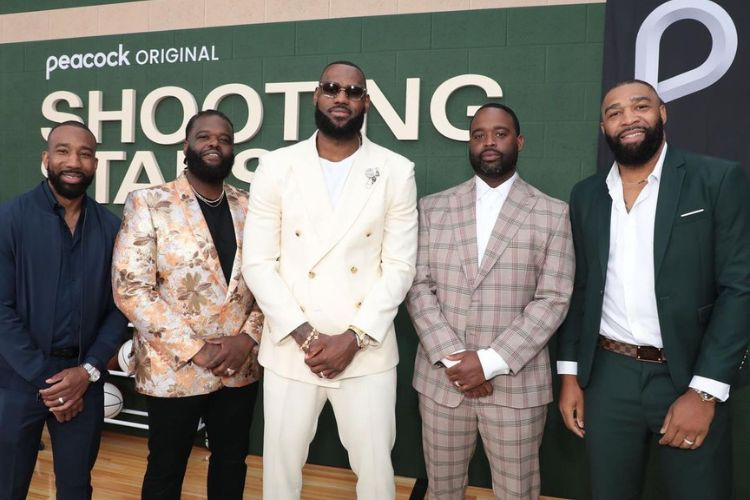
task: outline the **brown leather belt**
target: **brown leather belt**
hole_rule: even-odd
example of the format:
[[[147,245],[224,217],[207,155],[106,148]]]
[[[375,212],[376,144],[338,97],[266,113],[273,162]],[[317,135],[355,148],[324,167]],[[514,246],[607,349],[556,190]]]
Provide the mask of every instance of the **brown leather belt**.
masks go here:
[[[635,358],[640,361],[658,363],[666,363],[667,360],[663,349],[651,346],[642,346],[616,341],[600,335],[598,343],[602,348],[616,353]]]

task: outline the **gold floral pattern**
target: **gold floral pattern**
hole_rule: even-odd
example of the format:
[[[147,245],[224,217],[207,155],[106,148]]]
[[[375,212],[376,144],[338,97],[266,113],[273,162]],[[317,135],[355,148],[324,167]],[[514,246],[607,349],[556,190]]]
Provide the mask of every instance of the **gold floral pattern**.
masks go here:
[[[205,343],[204,339],[227,335],[247,334],[259,343],[263,324],[263,316],[241,275],[241,255],[244,220],[247,204],[247,193],[228,185],[224,185],[237,239],[237,252],[230,281],[226,283],[213,241],[200,208],[183,174],[176,181],[130,193],[125,205],[122,225],[115,244],[112,273],[115,302],[134,325],[133,358],[136,388],[141,393],[161,397],[179,397],[210,393],[224,386],[237,387],[249,384],[260,377],[261,370],[257,360],[257,348],[253,349],[245,364],[233,377],[219,377],[189,362]]]

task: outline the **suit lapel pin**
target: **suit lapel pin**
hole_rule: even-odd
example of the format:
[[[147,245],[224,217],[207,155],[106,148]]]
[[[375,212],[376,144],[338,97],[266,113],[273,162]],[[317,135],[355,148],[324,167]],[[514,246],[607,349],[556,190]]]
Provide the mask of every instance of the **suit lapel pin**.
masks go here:
[[[365,172],[365,176],[367,177],[367,186],[369,187],[373,185],[377,180],[380,175],[379,169],[377,167],[375,168],[367,168]]]

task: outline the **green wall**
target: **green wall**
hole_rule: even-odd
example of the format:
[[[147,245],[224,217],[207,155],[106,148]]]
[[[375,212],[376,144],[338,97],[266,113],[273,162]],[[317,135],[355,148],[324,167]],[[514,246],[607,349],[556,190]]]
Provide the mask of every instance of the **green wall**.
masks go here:
[[[89,90],[103,91],[105,109],[120,109],[122,88],[136,89],[138,111],[146,94],[159,87],[174,85],[187,89],[200,104],[207,93],[222,84],[243,82],[262,95],[263,124],[257,136],[236,146],[237,153],[250,148],[272,149],[286,144],[282,138],[284,100],[281,95],[264,93],[265,82],[315,81],[326,62],[343,58],[358,62],[383,91],[403,118],[406,78],[421,77],[419,141],[398,141],[375,110],[368,116],[368,134],[372,139],[411,158],[416,164],[420,197],[446,188],[471,177],[465,144],[445,138],[434,129],[429,116],[430,98],[438,85],[453,76],[472,73],[488,76],[503,86],[503,102],[517,110],[527,145],[519,160],[519,170],[526,179],[553,196],[566,200],[572,184],[595,171],[601,72],[604,4],[593,4],[295,22],[0,45],[0,115],[5,126],[0,129],[0,202],[33,186],[40,181],[39,154],[44,145],[39,129],[50,124],[41,114],[42,100],[53,91],[66,90],[78,94],[87,106]],[[133,51],[143,48],[166,48],[187,45],[215,45],[220,61],[56,72],[45,81],[45,60],[52,55],[115,49],[120,42]],[[402,310],[397,319],[400,354],[397,418],[398,433],[393,462],[399,475],[424,476],[416,395],[410,383],[417,340],[407,314]],[[563,429],[556,407],[551,405],[542,451],[542,494],[571,498],[587,498],[582,442]],[[128,160],[112,162],[109,195],[112,200],[136,150],[153,151],[166,180],[174,177],[176,145],[162,146],[152,143],[137,126],[136,144],[120,144],[120,124],[105,123],[100,151],[125,151]],[[332,415],[327,407],[310,453],[310,462],[346,466],[346,455],[338,440]],[[738,465],[750,463],[750,447],[746,408],[750,405],[750,392],[735,393]],[[481,104],[485,94],[473,87],[457,91],[447,104],[448,119],[459,128],[467,125],[466,106]],[[157,108],[156,121],[161,130],[175,130],[181,121],[181,110],[172,99]],[[303,94],[300,103],[300,138],[308,136],[314,130],[310,94]],[[244,123],[248,112],[243,100],[231,96],[219,107],[238,123]],[[472,462],[470,483],[489,486],[489,469],[482,455]],[[256,454],[261,452],[262,407],[258,405],[251,446]],[[750,496],[750,483],[738,475],[740,498]],[[648,498],[664,498],[654,481],[650,482]],[[70,111],[86,117],[88,108]],[[118,214],[121,206],[110,206]]]

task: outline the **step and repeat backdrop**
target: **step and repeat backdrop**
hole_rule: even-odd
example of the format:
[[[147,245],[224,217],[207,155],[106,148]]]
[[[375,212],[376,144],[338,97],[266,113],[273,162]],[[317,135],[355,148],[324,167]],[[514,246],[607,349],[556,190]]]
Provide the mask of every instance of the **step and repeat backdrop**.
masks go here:
[[[459,183],[473,175],[467,159],[468,120],[475,108],[490,99],[503,102],[516,110],[527,142],[519,158],[520,175],[550,195],[566,200],[573,184],[597,170],[597,149],[605,28],[605,4],[587,4],[287,22],[0,44],[0,202],[29,189],[43,179],[40,157],[50,125],[68,118],[84,122],[93,130],[99,145],[99,166],[90,194],[118,215],[129,191],[171,180],[182,170],[182,142],[187,119],[200,109],[217,108],[234,120],[237,159],[229,182],[246,189],[261,154],[309,136],[314,130],[312,94],[323,65],[338,58],[352,60],[364,69],[372,102],[365,129],[371,139],[414,160],[420,197]],[[410,384],[417,339],[404,309],[397,318],[400,355],[397,413],[398,431],[393,457],[397,475],[424,477],[417,398]],[[556,407],[551,406],[542,451],[542,494],[583,499],[588,495],[582,443],[563,428]],[[347,467],[346,454],[338,439],[331,411],[326,410],[310,452],[310,462]],[[480,447],[471,468],[470,483],[489,487],[489,470]],[[126,407],[141,408],[125,377],[111,378],[124,394]],[[262,408],[257,408],[251,452],[261,454]],[[745,464],[750,463],[750,444],[744,443],[737,452]],[[748,407],[748,394],[737,393],[738,402]],[[659,488],[651,482],[650,498],[659,498]],[[7,13],[24,8],[9,1]],[[98,2],[71,2],[78,6]]]

